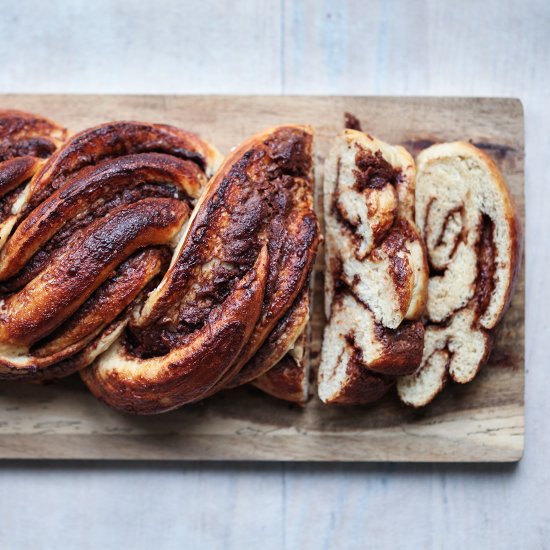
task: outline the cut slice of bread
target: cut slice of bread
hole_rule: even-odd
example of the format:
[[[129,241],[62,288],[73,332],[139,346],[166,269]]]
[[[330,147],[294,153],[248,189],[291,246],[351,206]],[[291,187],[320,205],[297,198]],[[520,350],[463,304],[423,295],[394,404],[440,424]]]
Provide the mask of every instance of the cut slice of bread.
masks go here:
[[[493,161],[484,153],[468,143],[455,142],[435,145],[423,151],[417,158],[416,218],[426,243],[430,268],[427,311],[428,319],[422,363],[416,372],[400,379],[397,386],[400,398],[404,403],[417,407],[426,405],[440,392],[448,377],[456,382],[465,383],[472,380],[489,355],[491,344],[491,331],[502,318],[511,298],[520,263],[521,229],[510,194],[502,177]]]
[[[418,367],[422,356],[424,328],[419,320],[425,309],[428,269],[423,243],[414,221],[415,164],[405,149],[387,144],[367,134],[347,129],[338,136],[326,162],[324,184],[324,210],[326,229],[325,303],[327,320],[318,375],[319,397],[326,403],[366,403],[380,398],[394,382],[396,376],[414,372]]]

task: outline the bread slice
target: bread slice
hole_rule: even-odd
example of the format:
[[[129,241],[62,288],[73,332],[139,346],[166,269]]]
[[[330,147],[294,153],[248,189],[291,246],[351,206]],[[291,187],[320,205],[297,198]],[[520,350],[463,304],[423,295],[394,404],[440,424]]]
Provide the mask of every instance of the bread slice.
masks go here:
[[[404,403],[416,407],[426,405],[439,393],[449,377],[455,382],[464,383],[471,381],[489,356],[493,330],[502,318],[511,299],[520,264],[521,246],[521,229],[511,196],[497,167],[487,155],[469,143],[455,142],[435,145],[421,152],[417,159],[416,218],[426,243],[430,269],[427,310],[428,320],[422,361],[419,370],[398,380],[398,394]]]
[[[387,144],[365,133],[349,129],[338,136],[326,162],[324,184],[324,210],[326,229],[325,305],[327,318],[318,377],[319,396],[325,403],[366,403],[380,398],[395,381],[395,376],[415,371],[421,361],[423,342],[423,325],[419,320],[425,309],[428,268],[423,244],[414,222],[415,164],[405,149]]]

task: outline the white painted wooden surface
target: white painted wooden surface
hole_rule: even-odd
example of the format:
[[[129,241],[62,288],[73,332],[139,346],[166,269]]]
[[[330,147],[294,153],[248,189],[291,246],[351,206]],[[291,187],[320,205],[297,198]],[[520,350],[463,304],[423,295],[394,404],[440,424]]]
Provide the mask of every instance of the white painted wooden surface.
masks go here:
[[[550,547],[550,478],[547,462],[550,451],[549,290],[547,271],[550,260],[550,207],[547,190],[550,141],[550,4],[548,0],[518,1],[374,1],[302,0],[218,2],[214,0],[107,1],[20,0],[0,3],[0,92],[259,93],[497,95],[521,97],[526,112],[527,268],[527,305],[526,454],[519,466],[473,466],[221,464],[11,463],[0,463],[0,549],[63,548],[277,548],[485,548],[535,549]]]

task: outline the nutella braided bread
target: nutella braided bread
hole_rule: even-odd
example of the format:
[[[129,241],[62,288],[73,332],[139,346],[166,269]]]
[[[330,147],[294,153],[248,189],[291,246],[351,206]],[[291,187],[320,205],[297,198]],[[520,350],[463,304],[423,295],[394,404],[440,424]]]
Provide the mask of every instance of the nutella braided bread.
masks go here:
[[[193,205],[219,162],[219,155],[214,148],[194,135],[170,126],[127,122],[115,122],[101,125],[75,135],[41,165],[19,197],[16,212],[18,219],[0,252],[0,378],[44,378],[64,376],[89,364],[108,346],[117,330],[146,289],[165,271],[170,261],[172,249]]]
[[[158,286],[151,292],[143,306],[117,332],[112,346],[90,367],[81,371],[82,378],[96,396],[118,409],[136,413],[158,413],[209,396],[221,389],[247,383],[270,369],[294,344],[307,320],[308,308],[303,306],[303,299],[319,241],[319,229],[313,206],[312,134],[309,128],[300,126],[281,126],[252,137],[230,154],[211,181],[198,203],[177,247],[172,263]],[[257,353],[261,353],[262,361],[253,360]]]
[[[511,299],[520,263],[521,249],[521,229],[509,191],[494,162],[484,153],[468,143],[457,142],[431,146],[418,156],[418,175],[416,195],[416,216],[426,243],[430,268],[427,309],[428,318],[422,362],[418,370],[398,381],[398,393],[403,402],[416,407],[426,405],[439,393],[449,378],[458,383],[466,383],[474,378],[482,364],[488,359],[493,339],[493,330],[502,318]]]
[[[0,111],[0,379],[53,379],[78,371],[93,395],[119,410],[142,414],[160,413],[210,396],[219,391],[250,383],[273,396],[302,404],[308,397],[308,323],[311,309],[309,280],[320,238],[313,202],[312,133],[310,127],[290,125],[273,128],[246,140],[223,161],[216,149],[195,135],[167,125],[126,121],[103,124],[67,138],[67,130],[46,119],[17,111]],[[325,164],[324,203],[326,230],[325,304],[327,317],[318,376],[319,396],[324,403],[358,404],[380,399],[395,383],[402,402],[417,407],[429,403],[449,379],[462,383],[472,380],[489,355],[494,331],[511,299],[521,253],[521,230],[508,189],[493,162],[477,148],[462,142],[432,146],[418,156],[418,181],[414,161],[403,148],[392,146],[358,130],[348,129],[338,136]]]

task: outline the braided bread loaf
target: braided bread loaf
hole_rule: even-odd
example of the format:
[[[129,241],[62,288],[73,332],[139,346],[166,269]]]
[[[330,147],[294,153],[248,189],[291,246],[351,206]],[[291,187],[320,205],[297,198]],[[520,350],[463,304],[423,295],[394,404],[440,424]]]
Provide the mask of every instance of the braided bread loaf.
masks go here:
[[[112,345],[93,365],[81,372],[82,378],[96,396],[116,408],[134,413],[158,413],[209,396],[221,389],[246,383],[268,371],[293,345],[307,319],[308,311],[302,304],[319,239],[319,230],[312,203],[312,136],[309,127],[282,126],[250,138],[228,156],[199,201],[177,247],[171,265],[158,286],[151,292],[143,306],[126,322],[120,324],[112,334]],[[256,353],[261,355],[262,361],[253,360]]]
[[[413,220],[415,173],[414,161],[403,148],[389,145],[359,131],[347,129],[338,137],[326,161],[324,185],[324,205],[326,228],[325,306],[328,321],[325,330],[318,378],[319,396],[325,403],[364,403],[379,399],[395,382],[396,376],[412,372],[418,367],[422,354],[424,329],[420,320],[426,302],[427,265],[422,241]]]
[[[89,364],[107,347],[116,330],[128,315],[130,307],[168,266],[173,246],[194,202],[217,166],[220,156],[214,148],[194,135],[169,126],[127,122],[116,122],[92,128],[72,137],[39,167],[12,207],[11,228],[0,253],[0,378],[47,378],[64,376]],[[21,120],[29,121],[19,135],[33,135],[34,119],[22,115]],[[42,123],[46,137],[63,133],[58,127]],[[15,140],[14,151],[26,150]]]
[[[309,279],[320,237],[313,205],[312,133],[310,127],[290,125],[273,128],[247,140],[222,161],[216,149],[195,135],[167,125],[117,121],[89,129],[67,139],[67,131],[49,120],[17,111],[0,111],[0,379],[50,379],[78,372],[93,394],[116,409],[143,414],[163,412],[208,397],[220,390],[250,383],[273,396],[302,404],[308,398],[308,323],[310,315]],[[507,188],[491,159],[466,142],[433,146],[419,156],[415,209],[415,163],[407,152],[351,128],[338,137],[325,165],[324,202],[326,229],[326,324],[318,377],[319,397],[326,403],[367,403],[381,398],[397,381],[398,395],[408,405],[423,406],[434,398],[448,378],[463,383],[471,380],[489,355],[493,333],[511,298],[521,252],[520,226]],[[427,327],[420,322],[427,304]]]
[[[464,383],[471,381],[489,356],[492,340],[492,331],[502,318],[511,298],[520,263],[521,229],[510,194],[494,162],[484,153],[468,143],[457,142],[432,146],[418,155],[418,174],[416,196],[416,217],[426,243],[430,267],[430,273],[427,311],[428,317],[422,361],[418,371],[399,379],[398,392],[402,402],[417,407],[426,405],[439,393],[449,377],[455,382]]]

